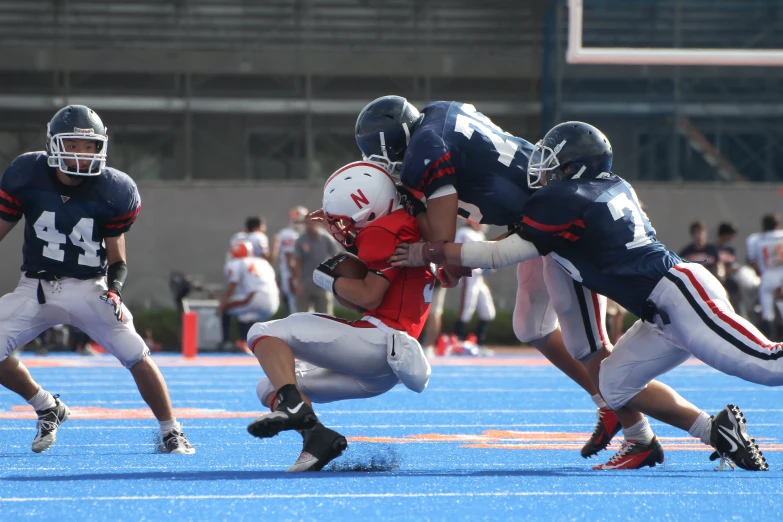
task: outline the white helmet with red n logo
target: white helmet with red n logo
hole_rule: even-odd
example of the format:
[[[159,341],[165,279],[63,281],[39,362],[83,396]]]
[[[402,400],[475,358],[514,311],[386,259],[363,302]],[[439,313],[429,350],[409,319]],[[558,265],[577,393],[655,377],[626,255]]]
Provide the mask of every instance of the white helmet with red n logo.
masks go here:
[[[326,225],[332,236],[346,246],[352,246],[354,239],[354,229],[360,230],[373,221],[390,213],[394,208],[398,200],[396,187],[392,178],[386,170],[377,164],[369,162],[354,162],[343,167],[330,176],[324,187],[323,208]]]

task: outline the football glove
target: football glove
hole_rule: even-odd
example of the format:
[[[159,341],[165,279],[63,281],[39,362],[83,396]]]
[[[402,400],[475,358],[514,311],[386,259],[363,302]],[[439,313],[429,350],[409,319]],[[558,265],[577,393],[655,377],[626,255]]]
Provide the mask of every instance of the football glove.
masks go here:
[[[108,290],[100,296],[101,300],[102,300],[113,307],[114,314],[118,321],[122,322],[124,318],[124,314],[121,295],[113,289]]]
[[[334,283],[339,276],[333,273],[334,268],[349,255],[346,253],[341,253],[321,263],[313,272],[313,282],[318,286],[331,293],[334,293]]]

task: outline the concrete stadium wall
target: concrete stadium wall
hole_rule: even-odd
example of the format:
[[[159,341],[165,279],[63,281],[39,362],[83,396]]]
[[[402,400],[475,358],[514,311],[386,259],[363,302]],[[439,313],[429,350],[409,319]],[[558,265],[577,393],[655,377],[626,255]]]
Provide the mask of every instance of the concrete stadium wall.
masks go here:
[[[286,224],[288,208],[300,203],[314,209],[320,206],[322,183],[294,182],[223,183],[173,183],[143,182],[139,184],[144,206],[137,223],[128,235],[129,279],[125,297],[129,303],[144,307],[172,306],[168,285],[169,274],[173,269],[192,274],[208,283],[221,283],[223,262],[229,237],[241,228],[247,215],[261,214],[267,218],[270,236]],[[781,210],[783,201],[776,185],[657,184],[639,182],[635,187],[661,240],[677,251],[689,241],[688,226],[695,219],[707,220],[712,238],[719,222],[731,221],[741,230],[736,245],[744,259],[744,236],[758,230],[762,214]],[[22,228],[21,224],[2,242],[0,260],[0,292],[12,291],[18,280],[21,261]],[[489,280],[495,294],[498,308],[513,309],[516,285],[513,267],[493,272]],[[451,292],[446,306],[456,307],[457,292]],[[501,229],[493,229],[491,233],[500,233]]]

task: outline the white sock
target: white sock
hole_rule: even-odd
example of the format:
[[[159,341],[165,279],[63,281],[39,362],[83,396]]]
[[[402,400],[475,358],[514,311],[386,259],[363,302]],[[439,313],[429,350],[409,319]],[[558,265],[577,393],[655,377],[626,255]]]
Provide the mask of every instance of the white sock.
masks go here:
[[[608,408],[607,404],[603,399],[600,394],[596,394],[591,396],[591,398],[595,404],[599,409],[602,408]]]
[[[633,440],[642,444],[649,444],[654,437],[654,435],[649,425],[649,422],[645,416],[643,419],[629,428],[623,428],[623,434],[626,441]]]
[[[159,421],[160,426],[160,430],[161,436],[164,436],[175,430],[181,432],[181,425],[177,421],[175,417],[171,419],[166,421]]]
[[[701,410],[698,417],[692,426],[688,431],[691,435],[700,440],[705,444],[709,446],[710,445],[710,437],[712,426],[712,420],[711,416]]]
[[[54,408],[56,404],[54,399],[52,395],[47,391],[42,388],[39,388],[38,392],[30,399],[27,401],[37,412],[49,409]]]

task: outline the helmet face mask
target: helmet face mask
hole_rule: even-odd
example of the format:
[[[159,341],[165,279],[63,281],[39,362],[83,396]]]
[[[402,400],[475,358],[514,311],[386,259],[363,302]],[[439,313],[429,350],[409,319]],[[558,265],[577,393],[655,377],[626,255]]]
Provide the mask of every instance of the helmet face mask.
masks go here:
[[[558,175],[556,179],[552,179],[561,166],[559,161],[557,155],[565,144],[565,141],[561,141],[554,148],[544,145],[543,140],[539,140],[536,144],[529,160],[528,167],[528,186],[533,189],[540,188],[550,181],[557,181],[563,178]]]
[[[57,112],[47,126],[47,139],[46,143],[47,163],[50,167],[56,168],[71,177],[98,176],[105,167],[108,149],[108,138],[106,129],[97,114],[87,107],[78,105],[70,105]],[[67,140],[88,140],[95,143],[95,152],[72,152],[67,150],[66,144]]]
[[[57,168],[65,174],[72,176],[98,176],[106,164],[108,141],[108,136],[94,136],[62,133],[54,135],[48,134],[47,160],[48,166]],[[96,142],[96,153],[87,153],[67,152],[65,144],[65,140],[88,140]],[[90,161],[86,168],[82,165],[85,161]]]
[[[325,221],[325,225],[332,237],[346,247],[352,247],[355,243],[356,231],[354,222],[350,217],[344,216],[337,216],[326,213],[324,213]]]

